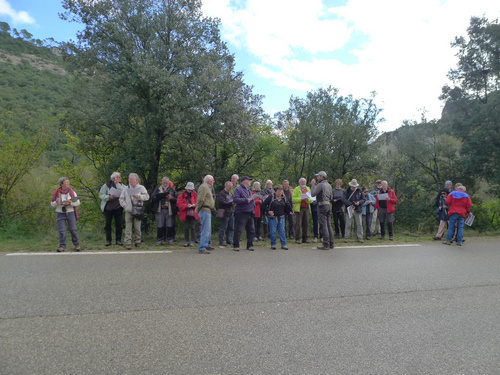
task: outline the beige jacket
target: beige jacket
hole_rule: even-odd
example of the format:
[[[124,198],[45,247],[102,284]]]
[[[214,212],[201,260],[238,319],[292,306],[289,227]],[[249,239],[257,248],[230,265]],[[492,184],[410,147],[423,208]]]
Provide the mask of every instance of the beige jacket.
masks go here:
[[[121,206],[124,208],[125,212],[127,212],[131,213],[132,211],[132,201],[135,205],[136,204],[140,201],[145,201],[149,200],[150,197],[145,187],[137,183],[136,188],[139,187],[140,189],[140,194],[138,194],[138,198],[134,198],[129,195],[128,191],[128,187],[122,190],[119,200]]]

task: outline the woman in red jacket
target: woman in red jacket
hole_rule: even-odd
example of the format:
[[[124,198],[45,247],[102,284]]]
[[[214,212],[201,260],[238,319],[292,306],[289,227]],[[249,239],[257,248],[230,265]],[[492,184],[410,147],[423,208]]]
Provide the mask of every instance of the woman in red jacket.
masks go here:
[[[177,206],[179,209],[179,216],[180,220],[184,222],[184,231],[185,241],[184,247],[193,246],[196,238],[195,229],[195,223],[199,216],[195,211],[197,200],[197,194],[194,190],[194,186],[193,182],[188,182],[183,193],[178,196],[177,201]],[[191,242],[189,235],[191,231]]]
[[[387,225],[389,234],[389,238],[392,242],[393,238],[393,225],[394,217],[395,205],[398,201],[395,193],[388,185],[387,181],[381,181],[381,188],[376,195],[376,203],[373,210],[378,210],[378,214],[380,219],[381,240],[383,240],[385,235],[385,223],[387,220]],[[379,195],[384,194],[383,197],[388,199],[379,199]]]
[[[466,189],[462,184],[456,188],[458,189],[449,194],[446,200],[446,205],[450,206],[448,208],[449,224],[445,244],[451,245],[455,224],[457,222],[457,245],[462,247],[463,237],[463,229],[465,218],[470,212],[470,208],[472,207],[472,202],[469,196],[465,193]]]

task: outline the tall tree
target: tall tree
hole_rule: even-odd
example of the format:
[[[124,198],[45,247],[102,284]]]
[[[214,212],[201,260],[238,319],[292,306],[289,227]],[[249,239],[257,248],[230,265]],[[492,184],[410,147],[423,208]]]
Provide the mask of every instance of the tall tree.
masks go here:
[[[373,140],[377,132],[376,127],[380,111],[373,102],[373,98],[367,99],[355,99],[351,96],[344,97],[338,95],[338,90],[332,87],[309,92],[305,99],[293,97],[290,100],[290,106],[288,110],[277,115],[279,128],[287,138],[289,150],[286,156],[290,161],[293,178],[312,175],[319,170],[328,170],[337,176],[342,177],[349,173],[358,173],[370,168],[371,162],[367,154],[369,142]]]
[[[173,171],[183,174],[200,164],[199,173],[222,162],[224,144],[249,135],[262,119],[261,101],[242,80],[242,74],[234,71],[234,59],[220,38],[218,20],[203,17],[199,0],[105,0],[91,2],[84,0],[65,0],[63,5],[67,11],[62,18],[69,20],[77,20],[86,26],[78,35],[78,42],[67,44],[68,60],[73,63],[76,78],[75,97],[72,101],[73,108],[66,121],[81,150],[104,175],[117,168],[138,172],[149,189],[156,185],[160,172]]]
[[[467,30],[467,37],[457,37],[452,46],[458,49],[458,61],[457,68],[450,71],[449,76],[455,87],[444,86],[442,99],[446,101],[442,119],[448,125],[451,132],[463,140],[462,153],[462,161],[463,173],[478,178],[483,178],[494,184],[500,184],[500,170],[497,165],[500,157],[500,26],[497,20],[491,22],[484,18],[473,17]]]

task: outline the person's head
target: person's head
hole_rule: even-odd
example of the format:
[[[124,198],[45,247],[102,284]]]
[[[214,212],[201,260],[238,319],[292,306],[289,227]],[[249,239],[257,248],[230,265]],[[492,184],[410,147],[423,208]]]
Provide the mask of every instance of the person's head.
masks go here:
[[[252,182],[252,179],[250,177],[246,176],[242,177],[241,181],[242,185],[248,188],[249,188]]]
[[[457,190],[460,190],[464,192],[466,191],[466,187],[463,185],[461,185],[457,187]]]
[[[445,188],[448,188],[446,189],[451,190],[452,186],[452,181],[448,180],[446,181],[445,182]]]
[[[261,186],[260,182],[255,181],[253,184],[253,189],[254,191],[258,191],[261,190]]]
[[[446,188],[444,188],[441,192],[441,197],[442,195],[445,199],[449,194],[450,190]]]
[[[458,190],[460,186],[463,186],[462,183],[456,183],[455,186],[455,190]]]
[[[369,191],[367,187],[363,187],[362,190],[365,195],[369,193]]]
[[[64,190],[68,189],[70,185],[70,182],[68,177],[60,177],[58,181],[60,188]]]
[[[321,171],[316,174],[318,181],[319,182],[320,182],[327,179],[327,175],[325,171]]]
[[[349,181],[349,186],[352,191],[354,191],[358,188],[359,184],[358,184],[356,179],[352,179],[350,183]]]
[[[232,189],[233,185],[231,181],[226,181],[224,187],[225,190],[229,192]]]
[[[274,187],[275,195],[275,196],[279,198],[280,197],[283,195],[283,186],[278,184]]]
[[[386,191],[388,189],[388,185],[387,181],[383,180],[382,182],[381,180],[381,186],[382,190]]]
[[[343,180],[341,179],[337,179],[335,180],[336,188],[338,188],[339,189],[342,185],[343,184]]]
[[[239,177],[237,174],[233,174],[231,177],[231,181],[233,185],[233,187],[234,187],[238,185]]]
[[[120,182],[121,182],[121,175],[120,173],[115,171],[111,174],[110,179],[116,184]]]
[[[289,182],[288,180],[284,180],[282,183],[282,186],[284,190],[288,190],[289,186]]]
[[[129,180],[129,184],[133,187],[134,187],[138,184],[139,180],[139,176],[135,173],[130,173],[128,179]]]
[[[162,180],[162,186],[165,188],[169,187],[170,183],[170,181],[168,177],[163,177]]]
[[[379,190],[381,187],[382,181],[380,180],[376,180],[375,184]]]
[[[195,189],[194,184],[193,182],[189,182],[186,184],[185,191],[189,193],[190,193]]]
[[[271,189],[272,189],[272,184],[273,184],[271,180],[267,180],[266,183],[266,188]]]
[[[215,181],[213,176],[211,175],[206,175],[204,178],[204,183],[206,183],[210,186],[213,186],[214,182]]]
[[[299,182],[299,186],[303,188],[306,186],[307,180],[304,178],[300,178],[298,182]]]

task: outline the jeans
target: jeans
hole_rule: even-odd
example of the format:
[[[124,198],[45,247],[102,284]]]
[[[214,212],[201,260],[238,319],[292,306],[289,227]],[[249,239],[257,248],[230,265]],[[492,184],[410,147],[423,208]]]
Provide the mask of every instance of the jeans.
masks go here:
[[[105,233],[107,242],[112,242],[112,221],[114,217],[116,230],[115,233],[115,241],[119,243],[122,239],[123,224],[122,223],[123,210],[124,209],[120,208],[112,211],[104,211],[105,221]]]
[[[207,249],[210,245],[211,237],[211,216],[212,216],[211,212],[209,212],[201,210],[200,212],[199,210],[199,219],[201,223],[201,229],[200,244],[198,250],[200,252]]]
[[[286,246],[285,220],[285,216],[281,216],[279,217],[269,217],[268,220],[270,232],[271,246],[275,246],[277,242],[277,231],[279,234],[281,244],[281,246]]]
[[[184,234],[185,242],[195,242],[196,238],[195,229],[195,225],[196,219],[192,216],[186,216],[186,220],[184,224]],[[190,232],[191,234],[191,241],[190,240]]]
[[[133,239],[135,244],[140,244],[142,236],[141,231],[141,224],[142,220],[135,219],[130,212],[125,212],[125,224],[126,222],[125,231],[125,245],[131,245]]]
[[[333,213],[334,225],[335,235],[340,236],[340,233],[344,238],[345,234],[345,225],[346,227],[344,211],[343,213],[342,209],[341,211],[334,211]]]
[[[220,243],[224,242],[224,238],[226,238],[226,242],[230,245],[233,241],[234,229],[234,219],[233,215],[229,216],[225,216],[223,219],[222,217],[220,226],[219,235],[219,241]]]
[[[296,212],[295,215],[296,222],[295,231],[295,237],[297,241],[300,241],[301,237],[301,230],[302,232],[302,238],[303,242],[307,241],[308,239],[309,216],[309,207],[300,207],[300,212]]]
[[[366,215],[363,215],[363,221],[366,225],[366,237],[368,240],[371,236],[371,230],[370,232],[371,227],[372,217],[372,213],[368,213],[368,211]]]
[[[240,246],[239,241],[240,243],[240,238],[244,228],[246,229],[247,243],[247,249],[253,247],[253,238],[255,237],[255,233],[253,215],[248,212],[235,212],[235,230],[233,242],[233,248],[239,248]]]
[[[74,210],[73,212],[61,213],[58,212],[56,221],[59,234],[59,243],[61,248],[66,248],[66,221],[68,225],[68,229],[70,232],[72,237],[72,241],[73,245],[79,245],[79,240],[78,235],[76,229],[76,216]]]
[[[452,240],[455,226],[455,223],[457,223],[457,236],[456,234],[457,243],[462,243],[463,241],[463,231],[465,218],[460,216],[458,213],[455,213],[450,216],[449,217],[449,223],[446,238],[447,242]]]
[[[378,211],[379,211],[378,215],[380,220],[380,229],[381,237],[385,237],[385,223],[387,220],[387,225],[390,238],[392,238],[393,234],[393,230],[394,212],[389,213],[387,212],[387,208],[384,208],[380,207]]]
[[[362,240],[363,236],[363,220],[362,213],[360,212],[354,212],[352,217],[350,218],[348,214],[347,217],[345,231],[345,239],[349,239],[353,219],[356,223],[357,229],[357,238]]]
[[[326,248],[334,248],[334,239],[333,230],[331,222],[331,217],[329,208],[328,206],[326,210],[320,206],[318,211],[320,230],[321,235],[322,233],[323,245]]]
[[[314,238],[319,238],[319,232],[318,217],[318,213],[317,204],[311,204],[311,213],[313,224],[313,228]]]

